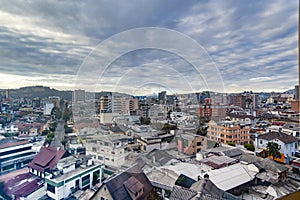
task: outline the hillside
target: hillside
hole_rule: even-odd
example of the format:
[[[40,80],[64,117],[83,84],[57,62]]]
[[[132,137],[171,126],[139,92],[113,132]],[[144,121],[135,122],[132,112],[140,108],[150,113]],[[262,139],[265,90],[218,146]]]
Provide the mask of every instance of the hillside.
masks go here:
[[[17,89],[11,89],[9,90],[10,94],[10,97],[15,98],[19,98],[17,97],[24,98],[33,98],[37,97],[42,98],[52,96],[59,96],[64,99],[68,100],[72,100],[72,91],[60,91],[49,87],[39,86],[31,86],[29,87],[25,87]],[[1,91],[2,93],[6,91],[7,90],[1,89]]]

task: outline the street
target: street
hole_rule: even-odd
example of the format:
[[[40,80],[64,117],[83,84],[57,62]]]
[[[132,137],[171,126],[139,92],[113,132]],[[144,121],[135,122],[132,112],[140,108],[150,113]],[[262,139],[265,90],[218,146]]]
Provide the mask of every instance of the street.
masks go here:
[[[62,147],[63,145],[62,146],[61,142],[63,138],[65,133],[63,132],[65,131],[64,128],[64,120],[60,120],[62,119],[58,120],[57,127],[55,131],[53,141],[52,139],[51,146],[54,147]]]

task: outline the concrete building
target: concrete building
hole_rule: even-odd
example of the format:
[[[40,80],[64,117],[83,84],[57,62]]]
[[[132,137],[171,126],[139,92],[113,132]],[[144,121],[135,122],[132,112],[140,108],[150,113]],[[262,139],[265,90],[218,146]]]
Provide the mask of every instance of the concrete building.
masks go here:
[[[46,173],[45,180],[47,191],[47,195],[51,198],[57,200],[65,199],[70,196],[77,191],[92,188],[95,184],[100,183],[103,178],[103,174],[104,166],[99,163],[94,162],[91,157],[77,157],[70,156],[59,160],[56,169],[51,173]]]
[[[112,93],[110,92],[109,92],[102,94],[100,97],[100,103],[99,101],[100,107],[100,113],[108,113],[112,112]]]
[[[233,143],[242,145],[247,143],[251,143],[250,134],[250,126],[242,124],[236,123],[238,122],[226,121],[222,121],[217,123],[213,121],[208,122],[207,138],[222,143],[234,142]]]
[[[99,134],[97,135],[89,136],[85,139],[86,153],[88,155],[92,155],[96,157],[96,159],[105,165],[112,167],[117,168],[124,164],[127,158],[128,154],[127,150],[126,150],[128,146],[128,137],[120,134],[106,135]]]
[[[136,139],[137,137],[137,142],[140,146],[142,151],[149,152],[153,150],[156,149],[162,150],[170,148],[175,147],[175,144],[173,140],[174,136],[175,135],[167,133],[161,132],[148,132],[144,133],[135,133]]]
[[[185,153],[189,155],[192,155],[198,153],[198,152],[207,148],[207,137],[198,135],[191,133],[183,133],[179,134],[176,134],[175,140],[178,150],[178,152]]]
[[[167,100],[167,92],[165,91],[161,91],[163,92],[159,92],[158,95],[158,100],[159,104],[166,104]]]
[[[54,107],[55,107],[54,103],[46,103],[44,106],[43,110],[43,114],[46,115],[51,115],[51,112]]]
[[[294,91],[295,96],[295,100],[299,100],[299,85],[296,85]]]
[[[75,90],[73,93],[73,103],[84,102],[85,102],[85,90]]]
[[[0,175],[11,171],[25,167],[31,160],[35,157],[36,153],[32,148],[32,144],[27,141],[22,141],[10,138],[0,139]]]

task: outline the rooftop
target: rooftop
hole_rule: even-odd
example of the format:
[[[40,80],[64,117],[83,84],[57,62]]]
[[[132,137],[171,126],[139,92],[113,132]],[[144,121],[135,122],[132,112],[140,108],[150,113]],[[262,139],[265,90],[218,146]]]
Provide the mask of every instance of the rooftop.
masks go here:
[[[10,138],[3,138],[5,139],[1,139],[0,142],[0,149],[2,149],[6,148],[20,145],[26,144],[30,143],[27,141],[23,141],[25,140],[21,141],[16,139]]]
[[[244,165],[240,163],[236,164],[232,165],[219,169],[209,171],[208,174],[211,181],[219,188],[224,191],[227,191],[241,185],[250,181],[254,179],[256,174],[260,171],[258,169],[254,164]]]
[[[262,139],[270,141],[271,140],[277,139],[281,141],[286,144],[289,144],[294,142],[298,142],[299,140],[299,139],[291,135],[286,134],[281,132],[269,132],[262,134],[257,137],[260,139]]]

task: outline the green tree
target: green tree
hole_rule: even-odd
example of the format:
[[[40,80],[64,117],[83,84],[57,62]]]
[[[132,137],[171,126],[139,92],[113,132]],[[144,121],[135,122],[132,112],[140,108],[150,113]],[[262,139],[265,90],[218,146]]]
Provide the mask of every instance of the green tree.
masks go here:
[[[227,144],[231,146],[236,146],[234,142],[228,142]]]
[[[275,160],[275,158],[281,158],[280,148],[279,147],[277,143],[273,142],[268,142],[267,147],[267,154],[268,156],[272,156],[273,160]]]
[[[249,143],[250,144],[246,143],[248,144],[244,144],[244,147],[249,151],[254,151],[255,149],[254,145]]]
[[[140,120],[141,124],[149,125],[151,123],[151,119],[150,118],[140,117]]]

